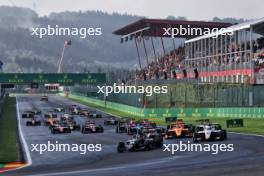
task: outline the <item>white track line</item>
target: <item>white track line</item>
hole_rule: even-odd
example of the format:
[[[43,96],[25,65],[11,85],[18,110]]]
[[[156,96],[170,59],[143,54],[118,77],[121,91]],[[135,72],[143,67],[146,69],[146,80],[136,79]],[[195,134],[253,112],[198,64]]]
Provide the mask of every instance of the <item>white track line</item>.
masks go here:
[[[17,114],[18,126],[19,134],[24,150],[26,154],[26,158],[27,164],[24,166],[14,169],[15,170],[30,166],[31,164],[32,166],[32,161],[31,156],[29,150],[29,148],[24,137],[24,136],[21,126],[21,120],[19,108],[19,105],[17,95],[16,97],[16,104]]]
[[[172,162],[172,160],[176,160],[180,158],[183,158],[183,156],[173,156],[173,157],[161,159],[161,160],[154,161],[148,162],[139,163],[131,165],[130,164],[126,164],[121,166],[109,167],[94,169],[88,169],[72,171],[61,172],[47,173],[43,174],[39,174],[27,175],[30,176],[50,176],[71,175],[75,174],[89,173],[98,172],[107,171],[111,171],[123,169],[126,169],[134,167],[142,167],[151,165],[160,164],[168,162]],[[87,175],[89,174],[85,174]]]
[[[264,135],[252,134],[247,133],[233,132],[228,132],[228,133],[241,135],[252,136],[259,137],[263,137],[264,139]]]

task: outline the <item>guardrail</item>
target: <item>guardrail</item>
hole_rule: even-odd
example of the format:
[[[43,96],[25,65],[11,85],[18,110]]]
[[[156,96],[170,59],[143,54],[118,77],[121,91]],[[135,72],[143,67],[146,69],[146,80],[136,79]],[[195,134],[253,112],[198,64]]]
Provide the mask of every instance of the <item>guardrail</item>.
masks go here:
[[[70,93],[69,97],[80,100],[85,101],[89,103],[94,104],[101,107],[105,107],[108,108],[127,113],[133,115],[146,118],[150,117],[154,118],[165,117],[174,117],[185,118],[192,117],[203,118],[216,117],[239,118],[264,118],[264,108],[251,107],[245,108],[234,107],[222,108],[140,108],[121,104],[117,103],[109,102],[97,99],[71,94]]]

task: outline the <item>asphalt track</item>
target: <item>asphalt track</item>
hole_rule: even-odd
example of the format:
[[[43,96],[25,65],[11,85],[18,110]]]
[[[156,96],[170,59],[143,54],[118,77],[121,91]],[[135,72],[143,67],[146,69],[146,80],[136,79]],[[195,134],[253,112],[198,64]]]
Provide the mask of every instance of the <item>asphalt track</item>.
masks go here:
[[[1,175],[14,176],[30,175],[39,176],[51,175],[92,176],[125,176],[145,175],[162,176],[189,175],[217,176],[223,175],[246,176],[250,175],[259,176],[263,176],[264,172],[264,138],[260,136],[254,136],[228,133],[228,140],[221,142],[214,142],[218,143],[234,144],[234,152],[221,152],[215,155],[208,152],[177,152],[174,156],[168,152],[164,152],[160,149],[149,151],[122,153],[116,153],[116,146],[119,141],[127,140],[130,136],[123,134],[115,134],[115,127],[108,126],[104,126],[106,132],[99,134],[83,134],[79,131],[75,131],[70,134],[51,134],[49,128],[44,126],[36,127],[26,127],[26,119],[21,119],[21,128],[27,144],[31,149],[31,144],[38,144],[47,143],[47,141],[63,143],[92,144],[102,144],[102,152],[87,152],[84,156],[76,152],[46,152],[41,155],[37,152],[29,152],[32,160],[32,165],[21,169],[4,173]],[[38,108],[44,112],[59,107],[67,107],[70,105],[77,104],[58,96],[49,97],[49,102],[40,101],[40,97],[32,95],[30,96],[21,96],[17,97],[20,116],[23,111]],[[178,139],[166,140],[165,143],[173,143],[178,144],[180,140]],[[85,121],[82,117],[76,116],[74,117],[81,125]],[[101,119],[96,119],[97,123],[102,124],[105,117]],[[191,139],[181,139],[184,143]],[[104,117],[107,115],[102,113]],[[213,142],[208,143],[213,144]]]

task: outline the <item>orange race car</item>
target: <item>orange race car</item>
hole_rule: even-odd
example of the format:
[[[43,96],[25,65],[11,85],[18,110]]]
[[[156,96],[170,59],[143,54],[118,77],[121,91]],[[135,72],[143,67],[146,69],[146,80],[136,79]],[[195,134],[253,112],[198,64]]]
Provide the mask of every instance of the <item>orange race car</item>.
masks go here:
[[[193,135],[193,129],[194,129],[192,125],[190,124],[185,124],[182,119],[178,119],[180,120],[176,120],[176,122],[169,125],[168,124],[166,135],[165,133],[165,138],[167,139],[183,137],[192,137]]]

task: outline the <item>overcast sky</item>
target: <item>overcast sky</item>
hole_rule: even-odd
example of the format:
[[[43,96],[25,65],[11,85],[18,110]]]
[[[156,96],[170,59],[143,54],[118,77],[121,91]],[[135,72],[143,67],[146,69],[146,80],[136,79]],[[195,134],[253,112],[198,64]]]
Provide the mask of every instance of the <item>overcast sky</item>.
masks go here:
[[[264,5],[264,0],[0,0],[0,5],[12,5],[33,8],[41,15],[47,15],[52,12],[70,11],[74,11],[99,10],[106,11],[110,13],[114,12],[125,13],[136,15],[144,16],[154,18],[164,18],[170,15],[177,16],[184,16],[191,20],[209,20],[216,16],[221,18],[228,17],[243,18],[248,19],[259,18],[264,17],[263,9]]]

